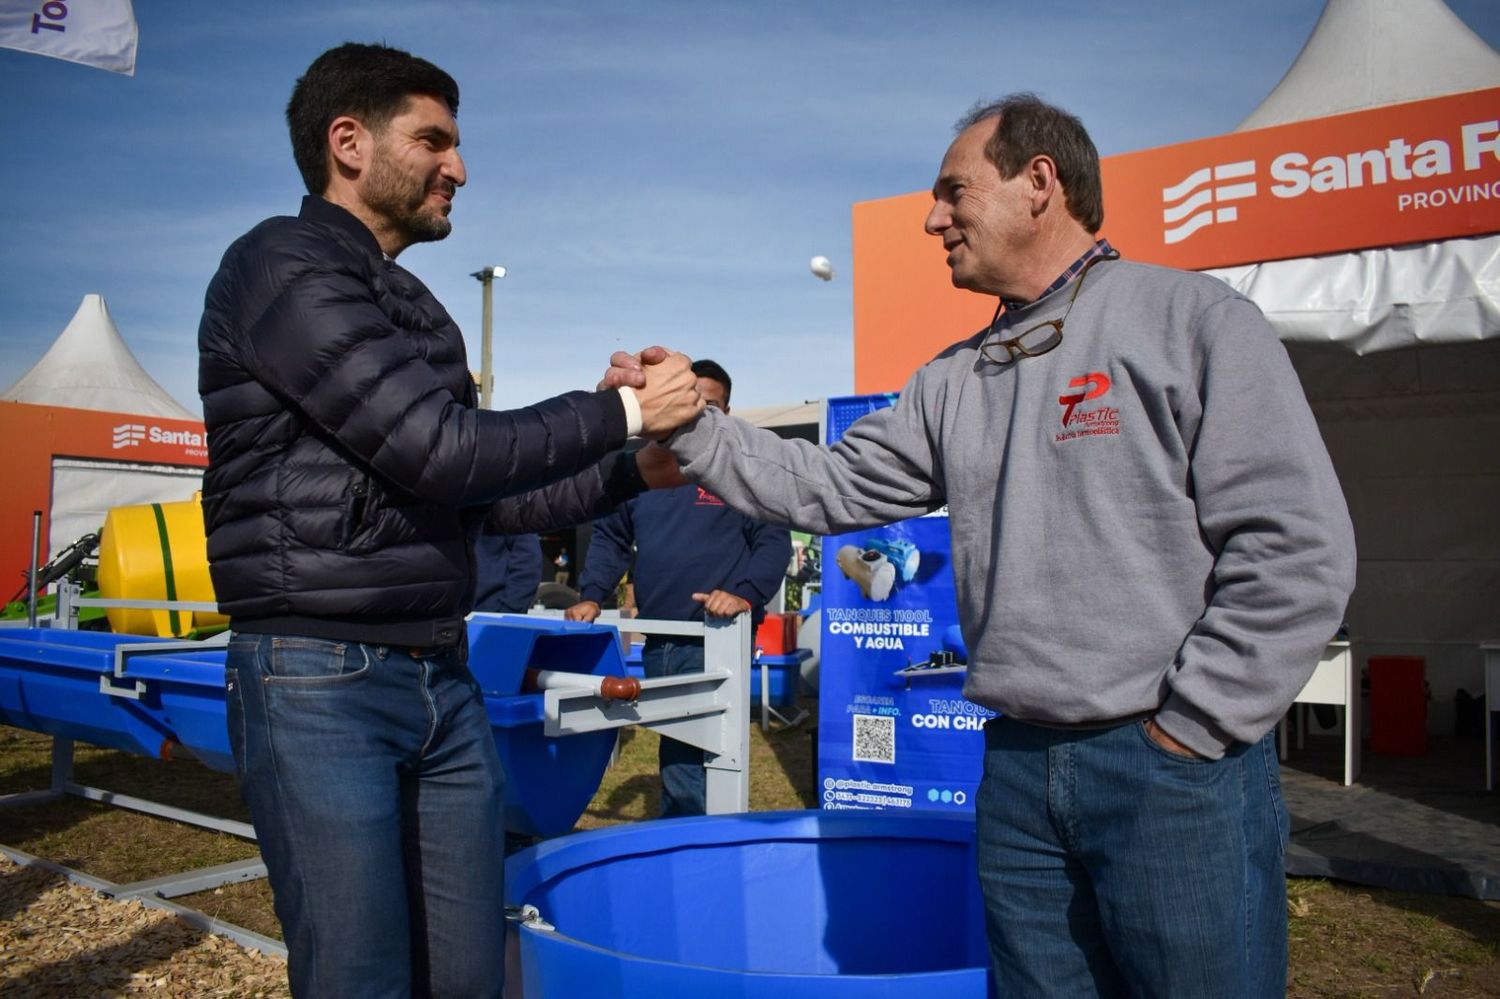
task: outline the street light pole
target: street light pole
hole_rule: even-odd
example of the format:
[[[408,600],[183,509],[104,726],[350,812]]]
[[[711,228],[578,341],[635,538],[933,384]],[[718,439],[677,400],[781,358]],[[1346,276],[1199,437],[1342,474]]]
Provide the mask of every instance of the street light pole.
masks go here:
[[[472,273],[472,276],[481,282],[483,290],[480,381],[480,408],[490,409],[493,389],[492,344],[492,283],[494,279],[503,278],[506,274],[506,267],[493,265]]]

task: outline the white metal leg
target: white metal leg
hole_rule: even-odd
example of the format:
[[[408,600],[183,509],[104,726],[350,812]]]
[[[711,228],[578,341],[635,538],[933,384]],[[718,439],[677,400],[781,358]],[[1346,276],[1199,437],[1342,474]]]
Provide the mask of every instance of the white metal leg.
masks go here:
[[[1294,701],[1294,706],[1298,713],[1298,749],[1304,748],[1307,704],[1328,704],[1342,708],[1344,737],[1343,785],[1349,786],[1357,779],[1361,764],[1360,721],[1360,691],[1351,649],[1348,642],[1332,642],[1327,646],[1312,675]],[[1287,755],[1286,718],[1278,726],[1279,755],[1283,761]]]

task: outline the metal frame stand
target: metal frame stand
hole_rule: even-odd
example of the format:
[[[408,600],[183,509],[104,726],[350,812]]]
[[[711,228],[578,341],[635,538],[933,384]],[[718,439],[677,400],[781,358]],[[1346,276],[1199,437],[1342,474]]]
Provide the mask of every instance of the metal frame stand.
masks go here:
[[[627,703],[602,698],[587,690],[551,689],[544,691],[544,733],[551,737],[639,725],[704,750],[709,755],[706,761],[706,809],[709,815],[745,812],[749,807],[749,680],[751,664],[751,627],[748,613],[729,619],[711,618],[707,623],[623,618],[617,615],[601,616],[601,622],[615,625],[619,631],[704,638],[704,672],[641,680],[641,693],[636,701]]]
[[[756,656],[755,665],[759,670],[760,688],[760,726],[763,734],[770,730],[770,719],[774,718],[788,728],[795,727],[809,716],[808,710],[797,706],[794,714],[790,719],[778,711],[770,704],[770,695],[769,668],[762,656]],[[787,681],[795,686],[799,681],[799,676],[790,676]]]
[[[1294,706],[1298,712],[1297,725],[1297,749],[1303,749],[1307,726],[1306,704],[1326,704],[1343,708],[1344,750],[1343,786],[1351,786],[1358,777],[1361,764],[1360,722],[1361,696],[1358,674],[1349,642],[1335,641],[1328,643],[1312,675],[1294,700]],[[1287,758],[1287,715],[1277,724],[1279,757],[1283,763]]]
[[[549,689],[544,692],[544,732],[552,737],[639,724],[706,751],[706,804],[709,815],[744,812],[749,810],[749,689],[752,664],[750,615],[742,614],[730,619],[712,619],[707,623],[628,619],[629,631],[705,638],[705,672],[642,680],[640,697],[631,704],[605,699],[587,690]],[[0,852],[19,864],[50,870],[113,898],[131,899],[172,912],[194,926],[265,953],[286,956],[285,944],[169,900],[176,897],[266,876],[260,857],[119,885],[0,844]],[[50,788],[0,796],[0,808],[50,801],[67,794],[256,841],[253,826],[73,782],[73,740],[53,736]],[[58,585],[57,626],[76,629],[79,608],[87,606],[215,611],[215,604],[185,602],[81,599],[70,583]],[[115,678],[122,677],[127,654],[178,648],[202,648],[205,643],[176,641],[138,645],[128,652],[116,649]],[[112,696],[139,697],[137,685],[116,685],[111,677],[101,677],[101,692]],[[767,678],[762,664],[762,710],[769,713]],[[611,618],[608,623],[624,626],[628,621]]]
[[[19,865],[39,868],[65,877],[72,883],[92,889],[112,898],[138,900],[144,905],[170,912],[195,928],[227,938],[247,948],[284,958],[287,954],[285,944],[241,926],[225,922],[200,911],[170,901],[170,896],[159,892],[144,890],[152,882],[140,882],[130,885],[121,885],[66,867],[7,846],[0,846],[0,853]],[[265,876],[263,866],[259,873],[233,879],[239,882]],[[211,884],[176,893],[183,894],[206,890]],[[203,873],[218,869],[209,867]]]
[[[68,880],[120,900],[137,899],[144,904],[169,911],[201,930],[222,935],[246,947],[285,957],[286,949],[282,943],[248,929],[218,920],[197,910],[169,901],[173,898],[264,877],[267,871],[259,856],[215,866],[184,871],[130,883],[116,883],[45,860],[15,848],[0,844],[0,852],[19,865],[36,867],[65,876]],[[52,738],[50,788],[0,795],[0,808],[38,804],[71,795],[95,802],[149,814],[255,841],[254,829],[249,824],[179,808],[74,782],[73,778],[73,739],[56,736]]]
[[[175,873],[131,883],[116,883],[36,857],[13,847],[0,845],[0,852],[16,863],[48,870],[117,900],[132,899],[171,912],[198,929],[224,936],[248,948],[284,957],[287,949],[281,942],[174,902],[169,899],[266,877],[266,868],[259,855],[239,861]],[[69,795],[235,836],[255,843],[257,836],[250,824],[77,783],[73,779],[73,739],[52,736],[50,788],[0,795],[0,809],[42,803]],[[216,610],[215,604],[159,601],[80,599],[75,586],[65,582],[58,585],[56,626],[68,629],[77,628],[79,608],[84,606],[192,610]],[[141,643],[116,649],[114,673],[121,677],[128,655],[182,648],[199,649],[207,643],[180,641]],[[135,686],[114,686],[108,677],[100,676],[101,694],[139,698],[141,691]]]
[[[705,635],[705,671],[743,672],[746,677],[742,703],[750,704],[748,677],[751,670],[758,670],[760,681],[760,726],[763,733],[769,731],[772,717],[788,728],[799,724],[809,716],[809,712],[799,707],[790,719],[770,705],[769,684],[769,667],[760,657],[750,653],[750,642],[754,635],[747,614],[729,620],[713,619],[708,623],[626,618],[616,610],[606,610],[599,615],[598,622],[615,626],[619,633]],[[717,640],[707,637],[710,631],[742,620],[744,627],[744,637],[737,635]],[[561,617],[562,611],[531,611],[531,616],[546,617]],[[620,725],[639,724],[645,727],[660,728],[656,722],[625,720]],[[715,710],[718,702],[716,696],[710,696],[706,709]],[[700,745],[691,738],[673,735],[681,741]],[[659,689],[657,680],[650,680],[653,689]],[[709,814],[719,814],[710,808]],[[694,675],[701,679],[706,674]]]

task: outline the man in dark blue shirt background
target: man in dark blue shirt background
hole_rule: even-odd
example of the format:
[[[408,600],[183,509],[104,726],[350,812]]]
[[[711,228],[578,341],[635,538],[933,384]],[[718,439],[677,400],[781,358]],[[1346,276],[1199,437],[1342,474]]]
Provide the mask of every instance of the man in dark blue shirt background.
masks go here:
[[[525,614],[535,602],[542,577],[543,557],[540,541],[535,533],[514,535],[506,534],[481,534],[476,541],[476,588],[474,611]]]
[[[668,620],[702,620],[705,614],[728,617],[750,610],[756,624],[764,615],[764,607],[780,587],[791,553],[790,532],[757,522],[732,509],[705,488],[691,484],[672,489],[654,490],[636,497],[596,523],[580,582],[581,601],[566,611],[569,620],[593,621],[634,559],[633,579],[638,613],[642,618]],[[659,756],[663,788],[661,817],[705,814],[706,777],[702,750],[663,736]],[[649,678],[704,670],[703,639],[680,636],[649,636],[643,651],[643,668]],[[711,360],[697,360],[691,367],[705,403],[728,413],[731,379],[721,366]]]

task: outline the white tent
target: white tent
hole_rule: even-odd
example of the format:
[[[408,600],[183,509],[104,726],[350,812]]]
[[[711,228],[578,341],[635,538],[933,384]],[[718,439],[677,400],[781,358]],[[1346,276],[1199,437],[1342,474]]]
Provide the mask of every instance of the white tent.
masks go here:
[[[1491,87],[1500,79],[1500,56],[1440,0],[1329,0],[1309,39],[1278,85],[1238,127],[1240,131]]]
[[[37,363],[0,396],[0,400],[58,409],[96,410],[131,417],[197,421],[198,417],[180,404],[143,369],[122,338],[101,295],[87,294],[65,328]],[[109,508],[189,499],[201,486],[202,467],[126,460],[130,452],[122,448],[114,461],[79,455],[91,453],[80,449],[50,455],[50,481],[46,503],[49,542],[43,559],[52,557],[86,533],[98,531]],[[127,423],[119,429],[146,430]],[[124,448],[128,435],[116,445]]]
[[[198,418],[169,395],[140,365],[115,327],[102,295],[87,294],[66,327],[39,361],[0,396],[3,401],[96,410],[125,414],[193,420]]]
[[[1430,343],[1467,342],[1500,335],[1500,234],[1210,270],[1258,303],[1284,341],[1343,344],[1360,354]],[[1313,32],[1279,85],[1236,129],[1242,131],[1434,97],[1500,86],[1500,55],[1465,25],[1441,0],[1329,0]]]
[[[1500,637],[1500,416],[1500,234],[1213,270],[1259,304],[1288,346],[1335,462],[1353,516],[1360,552],[1357,589],[1348,616],[1361,655],[1412,654],[1426,658],[1433,730],[1450,731],[1455,689],[1482,690],[1479,642]],[[1251,129],[1500,85],[1500,54],[1472,33],[1440,0],[1329,0],[1313,34],[1278,86],[1239,128]]]

